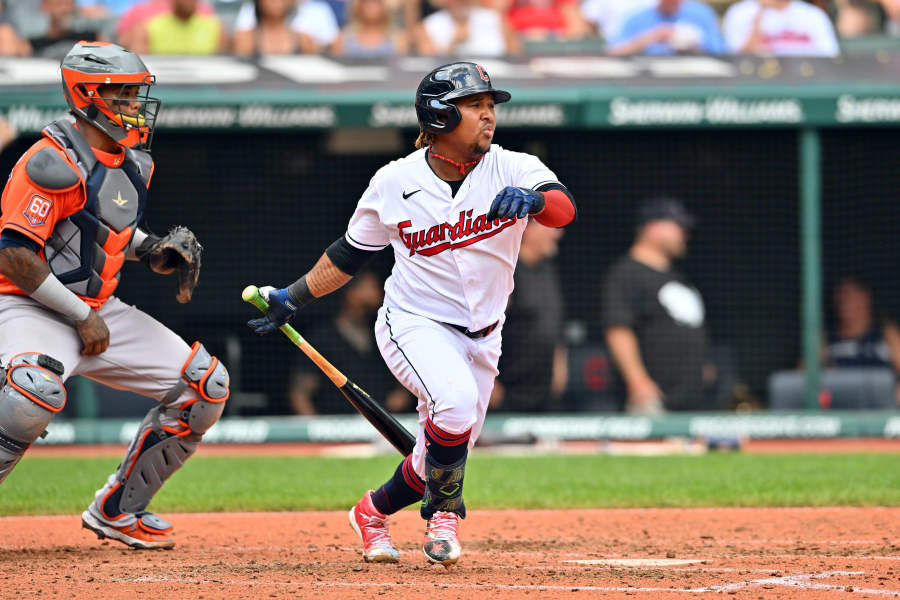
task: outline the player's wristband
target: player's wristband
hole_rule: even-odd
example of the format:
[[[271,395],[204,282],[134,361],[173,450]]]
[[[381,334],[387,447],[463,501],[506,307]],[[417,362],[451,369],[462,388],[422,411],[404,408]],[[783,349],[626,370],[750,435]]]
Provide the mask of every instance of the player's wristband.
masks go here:
[[[310,291],[306,281],[306,274],[288,287],[287,288],[287,292],[291,299],[300,307],[310,303],[316,299]]]
[[[162,238],[139,228],[137,228],[134,235],[126,257],[129,260],[138,260],[146,262],[149,257],[151,249]]]
[[[55,275],[49,273],[42,283],[29,296],[43,305],[60,313],[76,321],[84,321],[90,314],[91,308],[82,300],[58,280]]]

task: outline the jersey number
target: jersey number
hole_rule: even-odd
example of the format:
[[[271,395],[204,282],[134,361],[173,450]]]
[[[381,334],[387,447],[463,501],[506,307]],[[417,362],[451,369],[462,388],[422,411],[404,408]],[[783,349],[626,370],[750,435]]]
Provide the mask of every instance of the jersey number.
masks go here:
[[[26,210],[24,211],[24,215],[32,227],[44,225],[49,214],[53,206],[53,201],[34,194],[31,199]]]

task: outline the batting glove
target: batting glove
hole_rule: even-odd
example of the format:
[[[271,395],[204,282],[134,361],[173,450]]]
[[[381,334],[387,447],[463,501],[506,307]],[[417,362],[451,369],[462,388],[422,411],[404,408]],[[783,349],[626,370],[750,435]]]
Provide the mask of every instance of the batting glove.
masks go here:
[[[248,325],[259,335],[268,334],[278,329],[289,321],[297,309],[296,303],[291,299],[286,288],[276,289],[271,286],[263,286],[259,291],[261,296],[265,299],[269,306],[264,316],[260,318],[248,321]]]
[[[545,207],[545,199],[543,193],[537,190],[507,186],[500,191],[493,201],[490,209],[486,216],[487,220],[491,221],[500,218],[511,218],[516,217],[521,219],[530,214],[540,213]]]

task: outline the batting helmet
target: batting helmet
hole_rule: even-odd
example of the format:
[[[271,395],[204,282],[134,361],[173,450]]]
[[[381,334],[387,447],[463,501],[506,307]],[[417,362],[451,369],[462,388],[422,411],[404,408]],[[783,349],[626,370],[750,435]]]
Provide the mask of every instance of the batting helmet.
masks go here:
[[[492,93],[495,103],[509,102],[511,96],[509,92],[493,88],[489,76],[482,66],[469,62],[457,62],[438,67],[423,78],[417,89],[415,99],[415,107],[419,124],[422,130],[438,134],[451,132],[459,123],[462,116],[453,101],[462,98],[482,93]]]
[[[86,120],[118,142],[130,146],[138,146],[149,151],[154,127],[161,103],[159,99],[149,96],[150,87],[155,84],[155,78],[137,55],[119,46],[110,43],[78,41],[64,58],[61,65],[63,91],[71,113]],[[98,88],[105,85],[120,86],[116,96],[102,98]],[[127,86],[139,86],[136,99],[121,97]],[[136,114],[121,111],[120,106],[138,102],[141,106]]]

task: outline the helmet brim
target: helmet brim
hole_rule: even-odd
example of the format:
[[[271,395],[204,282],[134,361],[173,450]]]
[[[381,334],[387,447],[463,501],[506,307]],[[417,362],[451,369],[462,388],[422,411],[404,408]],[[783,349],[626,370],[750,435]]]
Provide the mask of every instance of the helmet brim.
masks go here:
[[[482,90],[464,89],[453,91],[443,96],[443,100],[448,101],[454,101],[459,99],[484,93],[491,93],[496,104],[508,102],[511,98],[511,94],[504,90],[500,90],[491,88]]]

